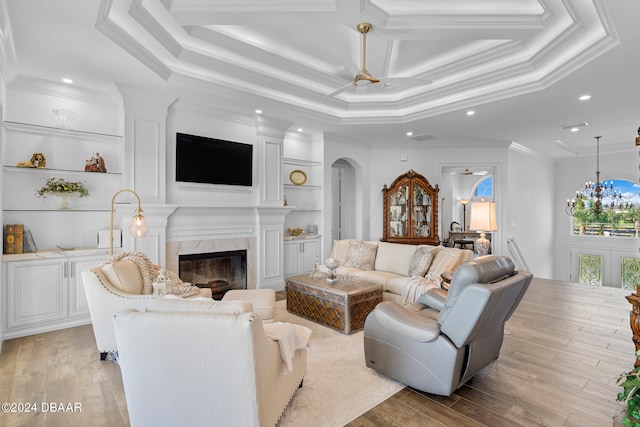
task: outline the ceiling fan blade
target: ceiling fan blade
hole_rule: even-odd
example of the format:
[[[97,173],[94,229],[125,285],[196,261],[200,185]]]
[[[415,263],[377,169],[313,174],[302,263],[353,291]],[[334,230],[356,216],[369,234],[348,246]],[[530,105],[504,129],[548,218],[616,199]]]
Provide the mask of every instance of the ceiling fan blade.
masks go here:
[[[432,80],[416,78],[392,77],[387,77],[385,78],[379,78],[380,82],[390,85],[409,86],[422,86],[432,84],[433,82]]]
[[[334,57],[336,61],[336,65],[346,67],[353,76],[358,75],[361,71],[357,65],[342,51],[336,48],[332,48],[331,50]]]
[[[337,95],[350,89],[355,89],[354,85],[351,82],[345,85],[333,92],[327,95],[327,97],[332,97]]]

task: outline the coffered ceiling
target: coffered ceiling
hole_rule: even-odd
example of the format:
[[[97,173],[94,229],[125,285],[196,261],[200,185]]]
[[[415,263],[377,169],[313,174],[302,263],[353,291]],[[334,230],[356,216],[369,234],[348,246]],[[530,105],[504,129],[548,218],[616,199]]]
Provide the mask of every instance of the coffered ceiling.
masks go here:
[[[225,100],[225,107],[248,115],[257,108],[274,117],[288,120],[307,131],[322,130],[369,143],[470,144],[511,141],[550,157],[564,157],[594,151],[593,135],[602,135],[602,151],[630,148],[640,122],[640,108],[634,98],[640,88],[640,55],[636,52],[640,36],[640,2],[633,0],[429,0],[58,0],[7,1],[16,54],[17,73],[53,79],[71,75],[79,85],[97,87],[119,83],[153,87],[192,88],[205,99]],[[349,88],[333,97],[329,94],[349,84],[362,64],[362,36],[356,29],[360,22],[372,23],[366,46],[366,69],[375,77],[427,79],[433,83],[416,86],[378,83]],[[590,124],[573,133],[563,127],[585,122]],[[584,94],[592,95],[588,102],[577,99]]]

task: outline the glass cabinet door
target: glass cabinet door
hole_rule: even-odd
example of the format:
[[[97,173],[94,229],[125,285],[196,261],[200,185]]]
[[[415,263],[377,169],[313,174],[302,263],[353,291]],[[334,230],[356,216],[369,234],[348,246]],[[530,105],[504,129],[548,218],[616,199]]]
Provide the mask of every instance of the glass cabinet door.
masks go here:
[[[413,213],[412,217],[413,223],[413,237],[429,237],[431,234],[431,197],[419,183],[414,182],[412,191],[413,197]]]
[[[389,208],[390,220],[390,234],[394,237],[406,237],[409,233],[409,228],[407,225],[409,194],[408,192],[409,188],[408,183],[400,186],[397,191],[390,196],[390,204]]]

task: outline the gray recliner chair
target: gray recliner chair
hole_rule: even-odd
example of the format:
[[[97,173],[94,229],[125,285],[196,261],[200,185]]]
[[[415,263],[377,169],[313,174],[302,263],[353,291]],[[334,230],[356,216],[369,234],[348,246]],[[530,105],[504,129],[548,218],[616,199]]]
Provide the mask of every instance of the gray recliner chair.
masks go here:
[[[509,257],[489,255],[467,261],[454,271],[449,291],[441,289],[432,289],[418,299],[412,307],[404,307],[392,301],[380,303],[367,317],[364,330],[364,344],[366,365],[387,376],[416,389],[433,394],[448,396],[463,385],[480,370],[498,358],[503,339],[505,323],[514,311],[524,295],[532,279],[531,272],[516,270],[513,262]]]

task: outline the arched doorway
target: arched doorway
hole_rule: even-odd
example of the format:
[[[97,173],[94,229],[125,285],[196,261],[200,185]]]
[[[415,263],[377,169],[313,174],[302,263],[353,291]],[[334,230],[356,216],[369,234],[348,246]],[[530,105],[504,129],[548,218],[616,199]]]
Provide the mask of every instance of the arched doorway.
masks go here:
[[[342,158],[335,161],[331,167],[331,240],[335,240],[352,238],[356,238],[356,170],[350,162]]]

